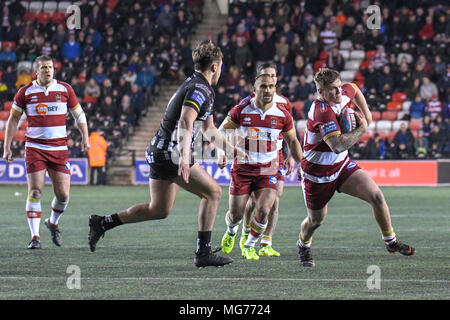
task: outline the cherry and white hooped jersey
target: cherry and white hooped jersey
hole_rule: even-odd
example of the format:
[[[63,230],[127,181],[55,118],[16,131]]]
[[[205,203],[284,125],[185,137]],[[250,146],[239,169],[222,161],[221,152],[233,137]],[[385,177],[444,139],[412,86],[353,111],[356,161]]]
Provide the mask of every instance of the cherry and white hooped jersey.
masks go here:
[[[332,107],[321,101],[316,99],[313,103],[308,114],[304,138],[304,151],[301,163],[301,167],[304,178],[316,183],[328,183],[335,180],[349,160],[348,151],[344,151],[338,154],[334,153],[324,140],[334,135],[341,134],[338,117],[344,108],[350,106],[355,95],[355,89],[349,84],[342,85],[342,99],[341,103]]]
[[[14,98],[13,108],[20,113],[26,112],[28,123],[25,146],[51,151],[67,150],[66,114],[69,110],[73,110],[80,107],[75,93],[73,89],[69,84],[56,80],[47,88],[38,85],[36,80],[20,89]]]
[[[255,97],[247,100],[243,100],[240,104],[232,108],[229,112],[228,119],[237,125],[238,136],[244,139],[240,145],[245,145],[245,149],[249,156],[249,161],[245,163],[239,163],[236,158],[233,164],[233,170],[239,170],[243,171],[248,175],[260,175],[262,169],[271,167],[272,161],[276,160],[278,169],[279,154],[282,146],[283,139],[281,134],[289,131],[294,130],[293,119],[285,107],[274,98],[272,105],[265,113],[255,104]]]

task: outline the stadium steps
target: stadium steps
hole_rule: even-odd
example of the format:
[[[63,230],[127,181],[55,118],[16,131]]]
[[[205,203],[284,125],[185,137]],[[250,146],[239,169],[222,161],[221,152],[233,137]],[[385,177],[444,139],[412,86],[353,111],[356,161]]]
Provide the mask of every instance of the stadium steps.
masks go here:
[[[140,121],[140,125],[123,148],[129,150],[135,150],[136,159],[145,158],[145,151],[148,144],[158,129],[166,108],[168,102],[173,94],[181,83],[160,86],[165,92],[160,92],[154,105],[148,108],[145,115]],[[195,30],[189,39],[192,50],[199,42],[210,39],[216,43],[218,32],[219,34],[222,25],[226,24],[227,15],[221,15],[217,6],[213,1],[206,1],[203,13],[203,19],[201,24],[197,25]],[[126,185],[133,184],[135,180],[135,170],[132,164],[130,152],[122,152],[108,166],[107,172],[108,184],[117,185]]]

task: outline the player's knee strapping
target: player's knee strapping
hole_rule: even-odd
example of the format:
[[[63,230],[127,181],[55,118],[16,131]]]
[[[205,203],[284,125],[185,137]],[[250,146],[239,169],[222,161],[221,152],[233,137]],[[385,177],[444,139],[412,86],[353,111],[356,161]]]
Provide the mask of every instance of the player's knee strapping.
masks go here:
[[[54,197],[52,203],[52,212],[50,218],[50,223],[54,225],[57,225],[60,218],[63,213],[67,207],[69,201],[68,200],[64,202],[59,201],[56,197]]]
[[[39,228],[42,212],[40,199],[35,198],[31,196],[28,196],[26,204],[26,213],[30,230],[32,238],[33,237],[39,237]]]

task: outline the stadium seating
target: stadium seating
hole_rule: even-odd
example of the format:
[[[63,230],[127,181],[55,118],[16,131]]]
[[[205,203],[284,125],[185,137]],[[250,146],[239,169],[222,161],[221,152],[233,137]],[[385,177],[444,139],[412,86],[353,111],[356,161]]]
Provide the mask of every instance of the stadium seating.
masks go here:
[[[394,92],[392,95],[392,101],[399,102],[403,103],[407,98],[406,94],[403,92]]]
[[[16,42],[14,41],[5,41],[0,44],[2,44],[1,47],[2,50],[5,50],[6,47],[10,46],[10,47],[13,52],[16,48]]]
[[[296,101],[292,103],[292,107],[296,110],[297,114],[303,114],[304,102],[302,101]],[[305,116],[306,118],[306,115]]]
[[[0,140],[3,141],[5,140],[5,132],[6,134],[5,130],[0,130]]]
[[[296,130],[299,132],[304,131],[306,128],[306,124],[307,120],[305,119],[299,119],[301,120],[297,120],[296,126]]]
[[[3,110],[6,111],[10,111],[11,107],[12,107],[13,101],[6,101],[5,103],[4,101]]]
[[[422,120],[414,119],[413,119],[409,121],[409,129],[412,130],[418,130],[422,129]]]
[[[397,131],[391,130],[388,135],[387,138],[389,142],[392,142],[394,138],[397,133]]]
[[[22,19],[23,19],[24,22],[29,20],[33,22],[35,21],[36,17],[36,13],[32,12],[26,12]]]
[[[371,112],[372,114],[372,120],[375,121],[381,120],[381,112],[379,111],[373,111]]]
[[[66,14],[64,12],[60,12],[56,11],[52,14],[52,15],[51,19],[52,23],[57,24],[65,23],[64,22],[66,19]]]
[[[397,120],[397,116],[398,112],[396,111],[388,110],[390,111],[386,111],[382,112],[381,116],[381,120],[387,120],[392,121]]]
[[[7,120],[9,118],[10,112],[11,111],[0,111],[0,120]]]
[[[412,102],[410,101],[404,101],[402,105],[402,111],[404,111],[409,113],[410,107]]]
[[[41,25],[45,27],[51,20],[51,14],[47,12],[39,12],[37,16],[37,22]]]
[[[345,63],[345,70],[355,70],[355,71],[359,70],[360,64],[361,64],[361,60],[347,60]]]
[[[348,60],[350,57],[350,51],[348,50],[339,50],[339,53],[343,56],[344,60]]]
[[[26,135],[26,131],[24,130],[17,130],[13,138],[13,140],[16,140],[20,142],[24,142],[26,138],[25,133]]]
[[[52,14],[56,11],[58,6],[58,2],[56,1],[45,1],[43,5],[43,9],[41,9],[45,12]]]
[[[343,82],[353,82],[355,78],[356,72],[355,70],[345,70],[341,72],[341,78]]]
[[[349,58],[352,60],[357,60],[361,61],[364,60],[365,56],[365,52],[362,50],[352,50]]]
[[[342,50],[348,50],[352,49],[353,45],[352,46],[352,41],[350,40],[344,40],[340,42],[340,44],[339,48]]]
[[[405,124],[407,128],[408,127],[408,123],[410,122],[403,120],[397,120],[393,122],[392,126],[392,130],[396,131],[400,130],[401,125],[404,124]]]
[[[68,1],[62,1],[60,2],[59,2],[57,11],[61,13],[66,13],[68,7],[72,5],[72,2]]]
[[[34,13],[37,14],[42,11],[43,7],[43,2],[41,1],[32,1],[29,6],[29,11]]]
[[[367,131],[360,137],[359,141],[364,142],[362,143],[367,144],[368,141],[368,139],[369,141],[373,134],[371,131]]]
[[[390,111],[398,111],[402,110],[402,102],[396,101],[391,101],[387,103],[387,110]]]
[[[386,120],[379,120],[381,121],[377,121],[376,129],[379,131],[390,131],[392,128],[392,121]]]
[[[369,61],[371,60],[376,53],[376,50],[369,50],[365,52],[365,59]]]

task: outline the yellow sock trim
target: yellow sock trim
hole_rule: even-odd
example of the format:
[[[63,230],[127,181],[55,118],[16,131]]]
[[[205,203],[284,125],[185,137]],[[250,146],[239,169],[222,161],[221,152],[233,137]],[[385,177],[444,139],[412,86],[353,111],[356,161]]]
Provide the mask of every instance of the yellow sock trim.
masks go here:
[[[268,241],[272,241],[272,237],[268,235],[263,235],[262,238],[262,240]]]
[[[392,227],[390,230],[386,231],[382,231],[382,235],[385,236],[392,236],[394,233],[394,231]]]
[[[35,203],[39,203],[40,201],[40,199],[37,199],[30,196],[28,196],[27,201]]]
[[[308,244],[312,242],[312,236],[309,240],[305,240],[303,239],[301,234],[299,234],[299,238],[302,243],[307,244]]]

